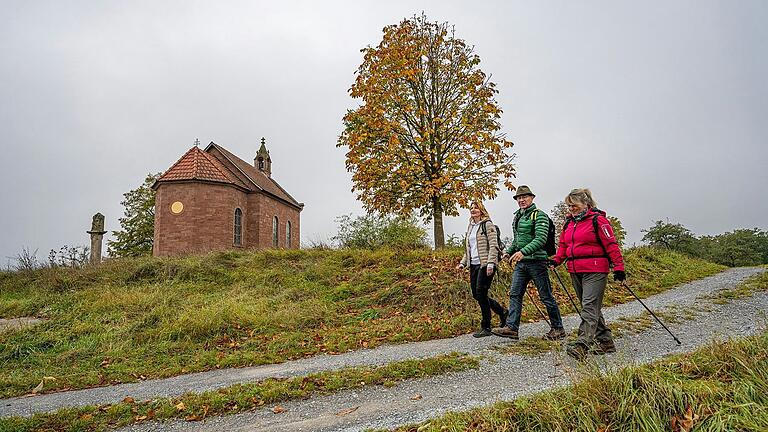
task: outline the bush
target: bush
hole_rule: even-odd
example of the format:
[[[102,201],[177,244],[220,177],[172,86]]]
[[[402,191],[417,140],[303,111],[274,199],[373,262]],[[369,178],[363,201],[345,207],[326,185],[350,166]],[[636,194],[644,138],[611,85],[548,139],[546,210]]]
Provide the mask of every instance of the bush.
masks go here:
[[[374,249],[385,247],[413,249],[429,247],[426,228],[420,226],[415,216],[403,217],[370,213],[353,219],[351,215],[342,215],[336,219],[339,226],[338,232],[332,239],[342,248],[351,248]]]
[[[689,230],[678,223],[656,221],[654,226],[642,231],[645,235],[643,241],[654,247],[659,247],[685,253],[692,256],[727,266],[747,266],[764,264],[768,263],[768,233],[757,228],[747,229],[739,229],[714,236],[696,236]]]

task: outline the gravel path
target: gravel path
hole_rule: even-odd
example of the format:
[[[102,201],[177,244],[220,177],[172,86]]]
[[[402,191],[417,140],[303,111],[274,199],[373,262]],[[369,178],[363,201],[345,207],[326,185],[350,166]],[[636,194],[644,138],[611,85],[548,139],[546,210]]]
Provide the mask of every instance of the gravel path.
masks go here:
[[[137,400],[180,395],[191,391],[198,392],[224,387],[240,382],[258,381],[270,377],[285,377],[360,365],[378,365],[409,358],[427,357],[456,351],[489,356],[479,369],[402,383],[392,388],[372,387],[282,404],[288,411],[277,416],[267,409],[245,414],[210,419],[199,423],[176,422],[161,424],[148,423],[127,429],[133,431],[174,430],[357,430],[367,427],[387,427],[430,418],[450,410],[461,410],[523,395],[568,383],[571,362],[559,353],[549,353],[535,357],[504,355],[487,348],[510,342],[494,337],[478,339],[465,335],[454,338],[389,346],[331,356],[325,355],[274,365],[191,374],[167,379],[21,398],[0,400],[0,416],[29,415],[34,412],[55,410],[62,407],[117,402],[129,395]],[[679,348],[663,330],[655,328],[644,333],[619,339],[619,353],[608,357],[612,363],[621,364],[631,361],[647,361],[672,353],[692,350],[716,337],[740,336],[757,332],[755,316],[768,308],[768,294],[764,293],[717,308],[696,320],[695,326],[690,322],[671,327],[684,343]],[[656,295],[644,300],[649,307],[659,309],[670,305],[695,303],[698,297],[718,290],[735,286],[745,278],[763,271],[759,268],[737,268]],[[644,311],[637,301],[605,309],[604,314],[609,322],[623,316],[636,316]],[[521,337],[544,334],[548,329],[545,322],[521,326]],[[579,325],[576,315],[564,318],[566,329]],[[356,407],[354,412],[341,416],[336,413]],[[410,400],[416,394],[421,395],[419,400]]]

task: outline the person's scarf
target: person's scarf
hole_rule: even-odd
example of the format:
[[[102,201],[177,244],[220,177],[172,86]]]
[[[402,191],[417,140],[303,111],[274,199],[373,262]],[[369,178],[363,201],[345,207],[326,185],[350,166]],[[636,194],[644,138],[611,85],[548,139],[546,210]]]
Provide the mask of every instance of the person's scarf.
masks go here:
[[[579,221],[584,220],[584,219],[589,211],[589,208],[587,208],[579,213],[573,216],[572,216],[575,221]]]

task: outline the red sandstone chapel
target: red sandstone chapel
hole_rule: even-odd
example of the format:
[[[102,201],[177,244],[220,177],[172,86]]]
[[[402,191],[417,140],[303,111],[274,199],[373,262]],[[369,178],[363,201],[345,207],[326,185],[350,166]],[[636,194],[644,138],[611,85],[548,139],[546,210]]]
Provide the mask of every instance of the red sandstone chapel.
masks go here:
[[[152,188],[156,191],[154,240],[153,255],[160,256],[187,254],[229,249],[299,248],[300,216],[304,204],[298,202],[272,178],[272,162],[263,137],[252,166],[212,141],[203,151],[196,145],[188,151],[156,181]]]

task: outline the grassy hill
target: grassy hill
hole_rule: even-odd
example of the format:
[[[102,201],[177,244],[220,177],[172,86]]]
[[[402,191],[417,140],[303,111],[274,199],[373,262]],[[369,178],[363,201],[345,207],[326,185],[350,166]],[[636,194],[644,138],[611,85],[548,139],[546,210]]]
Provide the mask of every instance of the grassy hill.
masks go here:
[[[273,363],[323,353],[336,353],[390,343],[433,339],[467,333],[479,326],[479,308],[470,293],[465,274],[454,270],[462,251],[376,251],[354,250],[318,251],[223,252],[184,258],[146,258],[111,260],[100,266],[77,269],[44,269],[27,273],[0,273],[0,318],[35,316],[47,319],[41,324],[18,331],[0,332],[0,365],[5,373],[0,376],[0,398],[28,393],[46,376],[45,390],[79,388],[170,376],[215,368]],[[641,295],[649,295],[682,283],[720,272],[724,267],[665,251],[638,247],[626,254],[629,282]],[[506,304],[509,268],[503,266],[492,295]],[[610,286],[604,302],[611,304],[632,300],[619,286]],[[537,310],[528,303],[523,313],[523,321],[540,320]],[[563,292],[555,289],[564,313],[573,312]]]

